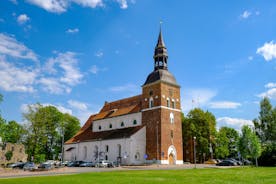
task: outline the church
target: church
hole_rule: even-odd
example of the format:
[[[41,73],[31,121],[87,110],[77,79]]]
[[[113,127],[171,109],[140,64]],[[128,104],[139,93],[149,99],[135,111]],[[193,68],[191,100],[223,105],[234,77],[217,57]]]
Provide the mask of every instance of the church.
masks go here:
[[[142,87],[142,94],[126,98],[111,102],[106,102],[98,113],[90,116],[81,129],[70,139],[64,145],[64,160],[79,160],[95,162],[101,160],[107,160],[113,162],[117,162],[123,165],[138,165],[146,163],[171,164],[183,164],[182,128],[181,123],[181,118],[180,87],[175,78],[168,70],[168,54],[167,49],[164,43],[161,28],[155,49],[153,59],[154,69],[147,77]]]

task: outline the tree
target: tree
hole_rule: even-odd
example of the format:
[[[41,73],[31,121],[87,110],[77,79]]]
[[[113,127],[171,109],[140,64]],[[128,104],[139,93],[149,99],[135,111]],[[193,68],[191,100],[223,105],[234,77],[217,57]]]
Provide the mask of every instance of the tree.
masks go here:
[[[183,134],[183,141],[185,145],[188,142],[192,143],[193,137],[196,137],[196,143],[197,157],[202,163],[204,160],[204,158],[212,157],[212,145],[214,145],[214,140],[216,132],[215,125],[216,127],[216,121],[215,116],[211,113],[207,111],[205,112],[199,108],[195,108],[188,113],[187,117],[183,116],[182,120]]]
[[[3,125],[5,127],[2,129],[6,130],[3,132],[3,138],[4,142],[15,143],[21,143],[22,141],[23,136],[25,132],[25,130],[22,125],[19,124],[15,121],[9,121],[7,124]]]
[[[27,113],[23,114],[28,123],[26,125],[28,132],[26,140],[27,152],[30,158],[29,159],[33,157],[35,162],[42,161],[45,159],[54,159],[58,156],[61,151],[62,143],[62,137],[65,133],[66,138],[76,133],[79,129],[79,124],[80,124],[78,119],[68,114],[64,114],[59,111],[56,107],[52,106],[47,106],[43,107],[41,104],[36,104],[29,106],[29,110]]]
[[[257,159],[261,154],[261,146],[259,138],[256,135],[249,126],[246,125],[242,127],[242,134],[238,142],[238,147],[242,157],[248,159],[248,158],[255,159],[256,163],[256,167],[258,165],[257,160]]]
[[[259,160],[260,165],[268,165],[272,166],[276,165],[276,107],[273,108],[271,104],[269,99],[266,97],[260,101],[260,108],[259,117],[253,120],[257,136],[260,138],[263,151],[261,156]]]
[[[229,154],[229,140],[227,136],[225,130],[224,132],[222,128],[221,128],[217,134],[216,139],[216,146],[215,153],[217,158],[224,158],[228,156]]]
[[[13,155],[13,152],[11,151],[7,151],[5,154],[6,160],[9,161],[10,161]]]

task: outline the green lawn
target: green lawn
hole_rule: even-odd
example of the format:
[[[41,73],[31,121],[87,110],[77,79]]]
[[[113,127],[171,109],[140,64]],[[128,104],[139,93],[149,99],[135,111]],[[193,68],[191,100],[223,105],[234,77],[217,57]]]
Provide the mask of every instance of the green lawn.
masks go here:
[[[108,183],[119,184],[136,184],[159,183],[163,183],[170,184],[179,183],[183,184],[192,183],[196,183],[203,184],[207,183],[214,184],[241,184],[248,183],[261,184],[265,183],[270,184],[276,184],[276,167],[272,168],[263,168],[244,168],[210,169],[196,169],[174,170],[170,170],[130,171],[99,172],[88,173],[71,175],[55,176],[32,177],[26,178],[0,179],[1,184],[11,183],[18,184],[45,184],[92,184],[99,183],[103,184]]]

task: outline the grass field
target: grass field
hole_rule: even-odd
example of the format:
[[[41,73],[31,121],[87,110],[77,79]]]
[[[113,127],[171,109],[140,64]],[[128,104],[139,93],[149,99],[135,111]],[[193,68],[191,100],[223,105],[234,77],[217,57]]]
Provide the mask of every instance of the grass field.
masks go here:
[[[208,169],[196,169],[174,170],[154,170],[125,171],[103,172],[97,172],[71,175],[53,176],[30,177],[24,178],[0,179],[1,184],[61,184],[94,184],[99,183],[104,184],[108,183],[117,184],[139,184],[158,183],[175,184],[179,183],[183,184],[192,183],[206,184],[204,183],[213,184],[242,184],[246,183],[263,184],[276,184],[276,167],[272,168],[260,168],[246,168]]]

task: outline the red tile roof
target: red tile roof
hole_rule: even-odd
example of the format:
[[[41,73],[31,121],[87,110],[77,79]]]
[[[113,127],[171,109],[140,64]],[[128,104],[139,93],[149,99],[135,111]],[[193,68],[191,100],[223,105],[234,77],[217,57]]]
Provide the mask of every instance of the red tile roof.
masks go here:
[[[111,130],[107,131],[96,132],[92,132],[92,127],[93,121],[101,119],[110,118],[128,114],[139,112],[141,111],[142,95],[137,95],[139,96],[134,96],[132,97],[119,100],[112,102],[106,102],[103,107],[98,114],[91,115],[84,125],[83,126],[73,137],[66,142],[66,144],[91,140],[104,139],[110,139],[128,137],[136,132],[142,128],[142,126],[131,127],[127,128]]]

